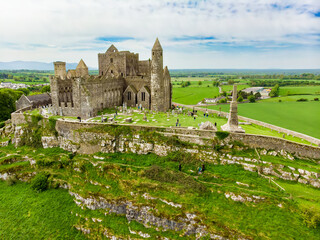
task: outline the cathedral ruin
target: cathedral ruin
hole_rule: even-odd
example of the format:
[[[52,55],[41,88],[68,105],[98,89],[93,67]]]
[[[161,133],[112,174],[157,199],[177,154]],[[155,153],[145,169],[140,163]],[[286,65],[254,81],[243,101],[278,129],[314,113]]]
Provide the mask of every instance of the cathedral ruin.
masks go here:
[[[99,75],[89,75],[88,68],[82,58],[75,70],[70,70],[66,71],[66,62],[54,62],[54,75],[50,80],[53,111],[56,115],[67,116],[74,116],[84,118],[96,116],[99,111],[107,108],[111,108],[124,105],[128,107],[135,107],[139,106],[154,111],[158,111],[165,112],[170,109],[171,105],[172,87],[170,74],[167,67],[163,68],[163,50],[157,38],[151,52],[151,60],[139,60],[139,54],[126,51],[120,51],[112,44],[105,53],[98,53],[99,69]]]

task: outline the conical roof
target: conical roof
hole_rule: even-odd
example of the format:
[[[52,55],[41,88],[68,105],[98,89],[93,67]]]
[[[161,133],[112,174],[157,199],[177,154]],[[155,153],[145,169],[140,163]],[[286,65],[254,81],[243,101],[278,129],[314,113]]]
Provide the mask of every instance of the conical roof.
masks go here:
[[[86,64],[84,62],[82,58],[79,63],[76,68],[76,69],[83,68],[88,68]]]
[[[157,38],[153,46],[152,50],[161,50],[162,52],[162,48],[160,43],[158,39],[159,38]]]

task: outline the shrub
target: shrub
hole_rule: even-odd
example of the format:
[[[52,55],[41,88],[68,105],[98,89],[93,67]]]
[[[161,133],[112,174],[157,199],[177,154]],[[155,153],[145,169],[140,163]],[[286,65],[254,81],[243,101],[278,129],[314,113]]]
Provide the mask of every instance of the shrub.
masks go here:
[[[254,103],[256,99],[255,100],[255,96],[251,95],[248,97],[248,99],[250,103]]]
[[[200,81],[199,80],[198,85],[202,85],[202,81]]]
[[[304,102],[309,100],[305,98],[299,98],[301,99],[297,99],[297,102]]]
[[[55,163],[55,161],[53,160],[43,159],[38,160],[36,161],[36,165],[39,167],[49,167],[54,165]]]
[[[216,137],[220,140],[222,140],[229,136],[229,132],[223,131],[217,131],[216,133]]]
[[[319,101],[319,98],[314,98],[314,101]],[[0,127],[1,129],[1,125]]]
[[[304,222],[309,228],[318,228],[316,227],[320,226],[320,213],[313,208],[305,208],[301,211]]]
[[[281,98],[280,100],[279,98],[278,102],[282,102]]]
[[[226,103],[227,101],[227,99],[225,98],[223,98],[219,100],[219,103]]]
[[[237,99],[238,102],[242,102],[243,101],[243,97],[241,96],[240,95]]]
[[[45,191],[47,189],[48,185],[48,179],[49,175],[45,173],[39,173],[32,179],[31,184],[31,188],[34,190],[38,192]]]
[[[3,121],[4,122],[0,122],[0,128],[3,128],[5,126],[5,122]]]

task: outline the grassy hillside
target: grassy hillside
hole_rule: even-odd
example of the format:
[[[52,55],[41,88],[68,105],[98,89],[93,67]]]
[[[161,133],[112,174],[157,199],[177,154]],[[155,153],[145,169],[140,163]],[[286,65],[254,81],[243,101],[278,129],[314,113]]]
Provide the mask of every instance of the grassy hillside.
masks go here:
[[[320,102],[314,102],[316,101],[308,102],[270,102],[274,100],[272,100],[256,103],[252,103],[238,104],[238,114],[242,116],[258,120],[295,131],[303,133],[320,139],[320,129],[319,125],[320,121]],[[229,111],[229,105],[221,105],[217,106],[211,106],[208,108],[219,110],[220,106],[223,111]]]
[[[186,217],[187,213],[195,215],[193,224],[206,226],[207,232],[233,239],[243,238],[250,239],[320,239],[320,228],[309,223],[318,211],[313,208],[320,203],[318,196],[320,190],[300,184],[277,180],[288,192],[280,190],[277,186],[255,172],[246,171],[241,165],[223,165],[217,164],[227,153],[237,157],[257,158],[255,150],[234,146],[232,150],[227,148],[216,152],[216,160],[202,159],[197,155],[178,152],[165,157],[160,157],[153,154],[143,155],[115,153],[111,154],[101,153],[94,155],[72,155],[60,149],[33,149],[25,147],[15,149],[10,146],[0,148],[0,174],[6,172],[31,179],[28,176],[45,172],[49,174],[49,190],[37,193],[30,189],[30,184],[16,182],[12,187],[0,181],[0,234],[1,238],[24,239],[44,238],[65,239],[80,239],[84,237],[76,228],[90,230],[85,236],[92,239],[102,238],[107,235],[128,238],[143,239],[139,233],[148,234],[150,238],[165,237],[169,239],[195,239],[196,235],[185,236],[181,231],[164,230],[147,227],[133,220],[129,223],[124,215],[109,214],[105,209],[91,210],[77,200],[82,208],[76,206],[66,191],[52,188],[68,184],[71,191],[87,198],[106,199],[111,202],[128,201],[139,207],[149,205],[149,212],[161,218],[178,220]],[[277,165],[292,166],[297,168],[319,170],[313,161],[296,159],[295,163],[282,157],[268,156],[261,156],[261,160]],[[255,202],[246,201],[242,202],[232,200],[228,194],[259,199]],[[204,173],[199,175],[196,170],[204,163],[206,167]],[[178,171],[178,164],[182,162],[182,172]],[[35,160],[32,166],[26,158]],[[312,208],[312,211],[305,210]]]

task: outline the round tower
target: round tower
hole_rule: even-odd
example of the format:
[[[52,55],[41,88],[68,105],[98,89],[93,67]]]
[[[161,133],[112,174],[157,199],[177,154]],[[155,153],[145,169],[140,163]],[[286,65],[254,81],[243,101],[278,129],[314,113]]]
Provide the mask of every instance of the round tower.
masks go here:
[[[55,75],[56,77],[65,78],[66,76],[66,62],[62,62],[58,61],[56,62],[54,62],[54,69]]]
[[[156,111],[165,111],[165,94],[164,90],[163,71],[163,50],[159,41],[158,38],[157,38],[152,49],[151,73],[151,110]]]

